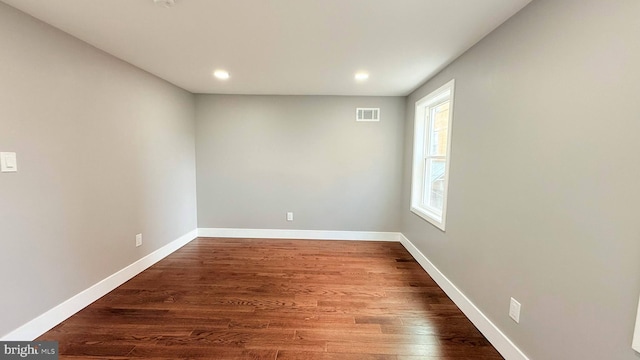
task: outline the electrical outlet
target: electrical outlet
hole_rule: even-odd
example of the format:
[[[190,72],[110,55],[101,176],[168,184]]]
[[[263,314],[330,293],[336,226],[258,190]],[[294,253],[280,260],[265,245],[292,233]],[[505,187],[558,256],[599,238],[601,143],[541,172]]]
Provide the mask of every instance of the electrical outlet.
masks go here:
[[[511,297],[509,311],[509,316],[517,323],[519,323],[521,305],[518,301]]]
[[[286,217],[287,221],[291,222],[292,220],[293,222],[293,212],[287,212],[287,216]]]
[[[138,247],[142,245],[142,234],[137,234],[136,237],[136,243],[135,241],[136,247]]]

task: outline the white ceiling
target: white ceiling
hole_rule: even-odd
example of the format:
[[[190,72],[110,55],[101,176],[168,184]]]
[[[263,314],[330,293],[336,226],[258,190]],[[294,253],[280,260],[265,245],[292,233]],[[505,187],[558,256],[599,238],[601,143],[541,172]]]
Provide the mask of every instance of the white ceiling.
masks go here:
[[[453,60],[532,0],[178,0],[175,6],[166,8],[154,5],[153,0],[0,0],[155,75],[193,93],[347,95],[406,95]],[[227,69],[232,77],[224,82],[216,79],[210,75],[217,68]],[[363,82],[354,81],[354,73],[360,70],[370,72],[370,78]]]

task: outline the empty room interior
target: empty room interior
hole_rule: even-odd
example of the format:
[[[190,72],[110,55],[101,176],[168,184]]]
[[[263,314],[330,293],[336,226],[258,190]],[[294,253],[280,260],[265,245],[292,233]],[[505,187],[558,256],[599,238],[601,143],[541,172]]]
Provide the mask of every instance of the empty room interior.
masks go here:
[[[60,359],[87,359],[464,360],[640,360],[640,211],[640,0],[267,0],[0,0],[0,271],[3,285],[0,300],[0,353],[34,344],[53,344]]]

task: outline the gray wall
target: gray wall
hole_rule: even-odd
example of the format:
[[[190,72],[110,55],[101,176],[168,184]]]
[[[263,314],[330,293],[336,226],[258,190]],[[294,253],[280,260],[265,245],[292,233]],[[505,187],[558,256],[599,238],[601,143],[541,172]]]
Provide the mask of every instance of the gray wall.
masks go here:
[[[640,358],[630,347],[640,288],[640,232],[637,219],[640,200],[640,116],[640,40],[640,2],[636,0],[536,0],[409,97],[407,107],[402,232],[503,331],[534,360],[602,359],[631,360]],[[446,234],[409,212],[410,171],[414,102],[452,78],[456,79],[447,228]],[[507,318],[510,295],[522,302],[521,321],[519,325]]]
[[[0,3],[0,151],[16,151],[18,156],[19,173],[0,173],[0,269],[2,288],[0,299],[0,337],[143,256],[196,228],[194,117],[194,100],[192,95]],[[135,233],[144,233],[144,245],[138,249],[134,245]]]
[[[376,231],[397,231],[399,226],[405,98],[399,97],[266,96],[265,96],[198,95],[196,100],[197,134],[197,169],[198,227]],[[381,107],[382,121],[377,123],[355,122],[355,107]],[[286,222],[286,211],[294,211],[294,222]]]

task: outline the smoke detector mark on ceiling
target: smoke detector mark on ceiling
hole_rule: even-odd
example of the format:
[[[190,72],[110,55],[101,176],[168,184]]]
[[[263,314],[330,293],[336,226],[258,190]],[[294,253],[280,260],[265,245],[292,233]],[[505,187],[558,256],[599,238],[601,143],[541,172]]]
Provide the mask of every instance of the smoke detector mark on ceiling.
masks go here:
[[[176,0],[153,0],[154,4],[167,8],[169,8],[176,4]]]

